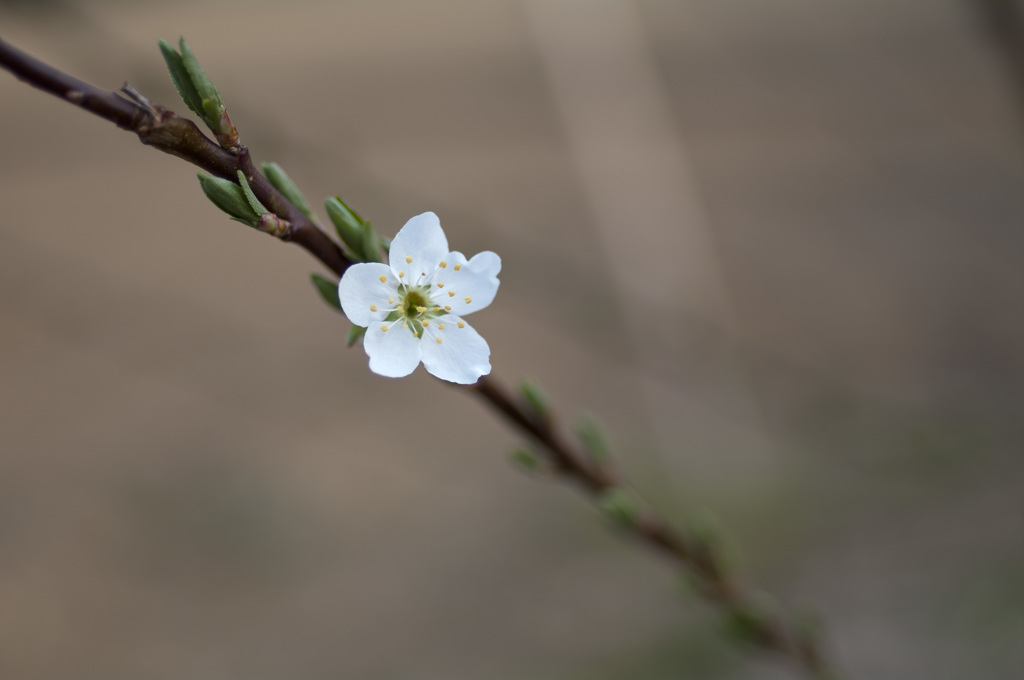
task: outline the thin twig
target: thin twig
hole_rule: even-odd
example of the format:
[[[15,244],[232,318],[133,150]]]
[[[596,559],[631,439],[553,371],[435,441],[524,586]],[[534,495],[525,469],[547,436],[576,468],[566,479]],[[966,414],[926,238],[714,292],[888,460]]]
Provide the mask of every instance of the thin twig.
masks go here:
[[[136,133],[143,143],[187,161],[219,177],[235,180],[241,169],[255,195],[271,211],[294,226],[284,238],[300,245],[338,276],[351,264],[342,249],[271,185],[255,165],[247,148],[241,145],[227,151],[203,134],[193,122],[151,102],[127,84],[121,94],[101,89],[70,76],[31,57],[0,39],[0,64],[23,81]],[[611,490],[627,488],[624,482],[565,436],[550,413],[540,413],[493,378],[487,376],[468,388],[544,451],[555,473],[598,499]],[[703,596],[730,613],[750,611],[751,598],[733,581],[704,542],[691,539],[673,529],[663,518],[648,510],[623,525],[637,540],[650,546],[684,570],[697,576]],[[750,640],[789,659],[810,678],[834,678],[818,644],[801,639],[775,614],[747,621]]]
[[[243,172],[253,192],[267,208],[294,226],[285,239],[302,246],[336,274],[341,275],[350,263],[344,252],[305,215],[288,201],[257,169],[246,147],[239,146],[236,153],[229,152],[204,135],[194,123],[158,105],[146,106],[114,92],[103,90],[64,73],[32,57],[0,39],[0,64],[24,82],[67,101],[138,135],[142,143],[183,159],[214,175],[235,181],[239,170]]]

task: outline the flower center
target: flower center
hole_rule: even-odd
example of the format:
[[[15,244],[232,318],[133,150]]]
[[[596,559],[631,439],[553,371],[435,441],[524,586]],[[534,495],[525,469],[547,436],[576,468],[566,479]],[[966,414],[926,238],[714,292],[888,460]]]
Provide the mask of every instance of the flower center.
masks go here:
[[[405,317],[411,319],[416,319],[427,313],[429,310],[428,306],[429,302],[425,295],[426,291],[423,287],[408,289],[402,301],[401,309]]]
[[[401,285],[398,290],[400,301],[385,320],[393,322],[404,319],[403,327],[410,331],[419,338],[423,337],[424,327],[429,326],[434,319],[445,315],[449,312],[430,300],[429,286],[417,286]]]

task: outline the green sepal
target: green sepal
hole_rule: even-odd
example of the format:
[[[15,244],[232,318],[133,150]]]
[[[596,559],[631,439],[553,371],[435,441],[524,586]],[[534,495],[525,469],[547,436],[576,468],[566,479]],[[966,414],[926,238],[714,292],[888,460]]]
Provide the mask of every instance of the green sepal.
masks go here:
[[[338,196],[326,199],[324,205],[329,218],[335,227],[339,237],[345,245],[358,255],[362,256],[363,230],[363,220],[357,213],[346,205]]]
[[[600,463],[605,461],[609,458],[611,450],[610,445],[603,429],[593,417],[585,416],[581,420],[576,427],[576,433],[587,451],[594,460]]]
[[[313,217],[308,203],[295,184],[277,163],[270,162],[262,164],[261,168],[264,175],[273,186],[291,203],[308,217]]]
[[[240,170],[236,172],[239,179],[239,185],[243,191],[245,197],[252,210],[261,216],[269,212],[262,204],[251,190],[247,180],[243,171]]]
[[[363,327],[352,325],[349,330],[347,335],[346,344],[348,347],[352,347],[365,333],[367,329]]]
[[[634,497],[628,490],[620,488],[610,488],[603,493],[598,502],[602,510],[615,522],[622,525],[630,525],[634,524],[638,515],[637,503]]]
[[[252,227],[256,226],[262,213],[255,212],[242,187],[226,179],[215,177],[201,172],[197,174],[204,194],[220,209],[238,221]]]
[[[526,401],[536,413],[538,415],[546,419],[550,413],[549,403],[547,397],[535,381],[527,379],[520,384],[520,391]]]
[[[314,272],[311,276],[311,280],[322,298],[332,307],[341,312],[341,306],[338,291],[338,283],[330,280],[326,277]]]
[[[164,59],[167,65],[171,80],[185,104],[194,113],[201,117],[205,117],[202,108],[202,98],[193,83],[182,57],[169,43],[161,39],[158,44]]]
[[[191,49],[182,36],[179,40],[179,48],[183,64],[201,101],[201,111],[196,111],[212,129],[220,131],[221,117],[226,110],[218,91],[200,65]]]

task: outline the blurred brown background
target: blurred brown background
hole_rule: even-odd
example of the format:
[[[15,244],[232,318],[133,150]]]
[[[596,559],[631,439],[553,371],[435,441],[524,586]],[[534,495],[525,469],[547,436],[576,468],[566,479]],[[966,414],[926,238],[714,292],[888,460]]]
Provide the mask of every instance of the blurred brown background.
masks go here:
[[[1024,99],[1010,19],[986,20],[985,9],[1013,4],[915,0],[613,2],[141,2],[2,2],[0,35],[46,61],[111,90],[127,79],[149,96],[181,111],[155,43],[184,34],[213,78],[256,159],[280,162],[314,202],[338,192],[389,235],[422,210],[437,211],[456,249],[501,253],[503,286],[495,304],[472,319],[491,344],[496,374],[510,380],[536,375],[567,414],[597,413],[606,421],[624,467],[651,501],[677,520],[713,511],[739,547],[742,574],[794,609],[809,605],[824,615],[836,657],[851,676],[864,679],[1017,678],[1024,668],[1024,472],[1021,461],[1024,399]],[[515,474],[504,455],[518,439],[471,399],[424,376],[394,382],[369,374],[361,349],[344,349],[345,321],[322,306],[307,279],[315,264],[302,252],[230,222],[204,201],[191,167],[0,73],[0,678],[62,678],[416,678],[420,680],[792,678],[788,670],[722,642],[713,611],[676,593],[674,575],[654,557],[620,540],[574,492]]]

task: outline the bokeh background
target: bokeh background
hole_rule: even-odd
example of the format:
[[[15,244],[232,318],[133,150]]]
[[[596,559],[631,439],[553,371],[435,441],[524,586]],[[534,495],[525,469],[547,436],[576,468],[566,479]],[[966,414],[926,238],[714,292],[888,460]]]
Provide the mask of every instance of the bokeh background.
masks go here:
[[[472,320],[490,342],[497,376],[538,378],[568,420],[597,413],[620,452],[619,462],[650,501],[676,520],[713,516],[730,534],[744,579],[776,595],[785,607],[821,612],[835,657],[851,677],[869,679],[1019,678],[1024,670],[1024,125],[1019,3],[939,0],[543,2],[24,1],[0,3],[0,33],[25,51],[111,90],[125,82],[181,111],[155,43],[184,33],[217,84],[257,161],[279,161],[313,201],[338,193],[390,235],[415,213],[437,211],[455,248],[503,255],[502,288],[495,304]],[[317,266],[304,252],[230,222],[204,201],[190,166],[140,145],[132,136],[0,73],[0,670],[2,678],[582,680],[790,678],[788,669],[724,642],[716,612],[680,592],[668,565],[619,537],[574,491],[516,473],[505,455],[519,440],[478,403],[422,374],[397,382],[370,375],[361,349],[345,350],[346,321],[321,303],[307,277]]]

